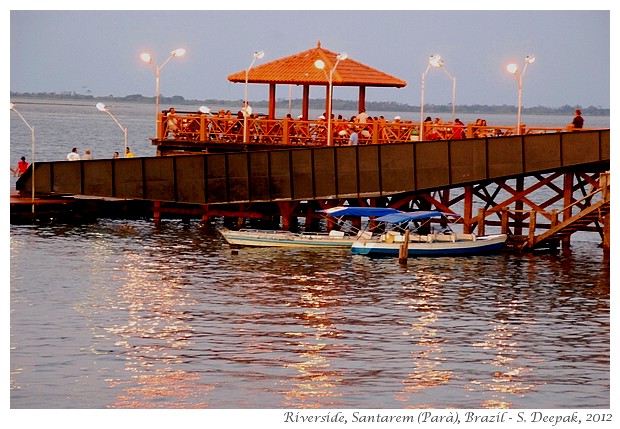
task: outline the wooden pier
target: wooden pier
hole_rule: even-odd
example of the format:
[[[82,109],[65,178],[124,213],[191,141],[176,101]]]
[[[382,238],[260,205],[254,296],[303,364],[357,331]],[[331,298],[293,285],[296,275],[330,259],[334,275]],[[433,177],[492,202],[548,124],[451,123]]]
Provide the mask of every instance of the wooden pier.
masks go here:
[[[174,214],[206,220],[219,216],[241,227],[247,222],[283,229],[295,229],[302,223],[308,228],[317,228],[316,210],[342,204],[394,207],[403,210],[436,209],[461,215],[464,232],[485,233],[485,228],[498,228],[515,238],[524,237],[524,249],[540,248],[559,240],[567,247],[571,235],[575,230],[600,232],[604,245],[608,244],[610,141],[609,129],[578,132],[370,145],[292,148],[145,158],[47,162],[36,163],[36,196],[85,195],[104,198],[149,201],[155,221]],[[30,170],[18,180],[17,189],[27,197],[31,193]]]

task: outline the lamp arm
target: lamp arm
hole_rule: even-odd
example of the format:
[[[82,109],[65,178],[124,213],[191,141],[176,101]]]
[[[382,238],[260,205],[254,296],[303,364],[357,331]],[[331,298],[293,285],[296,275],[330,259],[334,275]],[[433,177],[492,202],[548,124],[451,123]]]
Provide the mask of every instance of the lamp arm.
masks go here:
[[[34,129],[26,120],[19,112],[18,110],[14,109],[12,109],[20,118],[22,120],[32,133],[34,133]]]
[[[158,67],[157,68],[157,72],[159,75],[160,70],[169,62],[173,59],[176,55],[173,54],[168,57],[165,62]]]
[[[106,112],[115,122],[124,133],[126,129],[127,128],[124,128],[114,116],[107,110],[106,111]]]

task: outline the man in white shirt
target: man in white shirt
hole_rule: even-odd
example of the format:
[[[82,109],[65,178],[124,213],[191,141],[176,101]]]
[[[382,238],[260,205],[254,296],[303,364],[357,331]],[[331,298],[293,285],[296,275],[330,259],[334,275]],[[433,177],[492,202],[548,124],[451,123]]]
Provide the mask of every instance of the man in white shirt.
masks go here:
[[[245,118],[252,116],[252,109],[248,102],[244,102],[244,106],[241,110]]]
[[[67,160],[72,161],[80,160],[80,156],[77,151],[77,148],[73,148],[71,152],[67,155]]]

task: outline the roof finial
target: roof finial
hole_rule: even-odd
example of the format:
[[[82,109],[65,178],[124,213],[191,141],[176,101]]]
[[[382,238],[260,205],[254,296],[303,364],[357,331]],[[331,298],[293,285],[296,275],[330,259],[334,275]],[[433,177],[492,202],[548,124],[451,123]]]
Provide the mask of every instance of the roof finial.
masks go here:
[[[317,48],[320,48],[321,46],[320,40],[318,40],[317,44]]]

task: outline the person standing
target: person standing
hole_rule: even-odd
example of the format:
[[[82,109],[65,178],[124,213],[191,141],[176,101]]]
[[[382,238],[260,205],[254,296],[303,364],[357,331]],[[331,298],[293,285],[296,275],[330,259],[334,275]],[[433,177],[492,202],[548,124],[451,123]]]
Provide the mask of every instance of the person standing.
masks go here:
[[[128,146],[126,149],[126,151],[124,157],[127,158],[134,158],[135,155],[134,154]]]
[[[572,122],[573,128],[574,129],[581,129],[583,128],[584,120],[582,116],[581,115],[581,110],[576,108],[575,112],[575,116]]]
[[[91,153],[90,149],[86,149],[85,154],[82,159],[85,160],[90,160],[94,159]]]
[[[72,148],[72,150],[67,156],[67,160],[69,161],[73,161],[80,160],[80,156],[77,150],[77,148]]]

